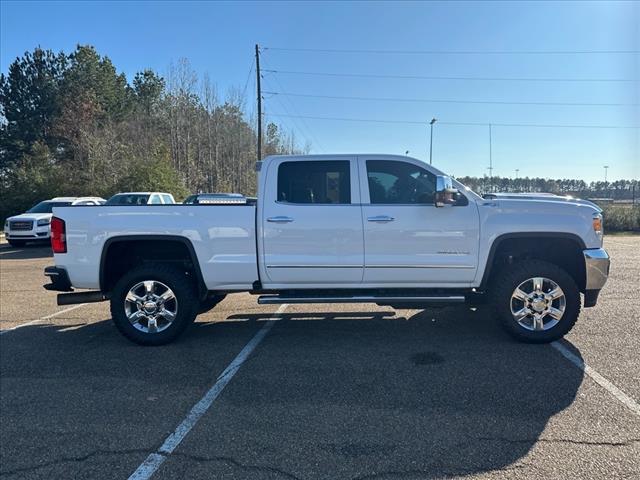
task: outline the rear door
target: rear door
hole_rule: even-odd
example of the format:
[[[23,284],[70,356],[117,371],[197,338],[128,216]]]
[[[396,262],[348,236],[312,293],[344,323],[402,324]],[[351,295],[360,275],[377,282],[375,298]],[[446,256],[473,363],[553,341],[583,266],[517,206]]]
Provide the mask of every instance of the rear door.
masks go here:
[[[267,278],[263,279],[264,283],[317,286],[359,284],[362,280],[364,256],[363,235],[357,162],[357,158],[340,156],[334,159],[277,159],[269,163],[266,175],[262,210],[263,260]]]
[[[437,176],[428,170],[427,166],[414,159],[390,160],[362,157],[359,161],[362,182],[365,253],[364,284],[410,284],[427,287],[431,284],[442,286],[462,286],[473,281],[478,264],[479,217],[475,203],[462,197],[458,205],[436,208],[433,203]]]

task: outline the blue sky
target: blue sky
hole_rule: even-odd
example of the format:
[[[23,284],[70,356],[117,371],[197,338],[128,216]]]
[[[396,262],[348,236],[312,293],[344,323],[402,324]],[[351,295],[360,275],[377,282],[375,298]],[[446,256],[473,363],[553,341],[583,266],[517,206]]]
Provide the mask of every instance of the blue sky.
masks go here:
[[[94,45],[100,53],[108,56],[129,79],[138,71],[148,67],[164,74],[170,62],[186,56],[197,73],[208,72],[222,93],[231,87],[242,88],[249,77],[249,88],[254,88],[254,78],[249,76],[255,42],[266,48],[262,54],[262,68],[283,71],[410,76],[605,79],[623,79],[619,82],[511,81],[449,80],[324,76],[277,73],[264,74],[263,91],[309,95],[426,100],[455,100],[489,102],[594,103],[626,104],[621,106],[488,104],[317,98],[265,94],[266,118],[294,131],[298,138],[310,141],[312,153],[357,152],[408,153],[419,158],[428,158],[428,121],[436,116],[433,150],[434,165],[456,176],[486,174],[489,163],[489,128],[485,125],[454,125],[450,123],[640,126],[640,54],[426,54],[342,53],[274,50],[267,47],[308,49],[434,51],[640,51],[640,3],[586,2],[533,2],[326,3],[124,2],[1,2],[0,69],[4,73],[15,57],[37,46],[70,52],[77,43]],[[562,128],[492,126],[493,174],[530,176],[604,179],[604,165],[609,165],[609,178],[640,178],[640,129]],[[339,118],[424,122],[420,123],[383,123],[277,117],[276,114]]]

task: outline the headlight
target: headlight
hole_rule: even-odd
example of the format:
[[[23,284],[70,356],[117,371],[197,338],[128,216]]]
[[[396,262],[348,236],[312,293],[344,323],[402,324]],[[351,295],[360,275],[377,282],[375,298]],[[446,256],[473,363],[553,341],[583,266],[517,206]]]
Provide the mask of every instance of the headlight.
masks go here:
[[[42,226],[49,225],[50,223],[50,219],[44,218],[46,219],[39,219],[37,222],[37,226]]]

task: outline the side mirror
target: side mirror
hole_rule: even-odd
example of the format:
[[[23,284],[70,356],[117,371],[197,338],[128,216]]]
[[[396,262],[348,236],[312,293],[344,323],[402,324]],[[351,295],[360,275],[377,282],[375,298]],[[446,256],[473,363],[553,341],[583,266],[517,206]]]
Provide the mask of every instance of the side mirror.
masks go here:
[[[443,207],[447,205],[454,205],[457,201],[459,191],[453,186],[451,177],[438,175],[436,178],[436,189],[434,203],[436,207]]]

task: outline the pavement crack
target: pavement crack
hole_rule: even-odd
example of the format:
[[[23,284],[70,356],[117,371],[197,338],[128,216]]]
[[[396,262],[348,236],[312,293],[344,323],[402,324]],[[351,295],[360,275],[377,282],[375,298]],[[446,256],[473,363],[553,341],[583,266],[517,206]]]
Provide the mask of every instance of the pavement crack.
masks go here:
[[[38,470],[44,468],[70,462],[75,463],[82,463],[96,456],[105,455],[122,455],[142,453],[148,453],[149,449],[125,449],[121,450],[96,450],[84,455],[63,457],[39,464],[22,467],[10,470],[0,470],[0,476],[11,475],[33,472]]]
[[[302,477],[299,477],[291,473],[278,468],[269,466],[244,464],[233,457],[227,456],[203,456],[178,452],[173,452],[170,457],[182,457],[193,461],[206,463],[211,462],[220,462],[232,464],[235,467],[248,471],[272,473],[293,480],[302,480]]]

